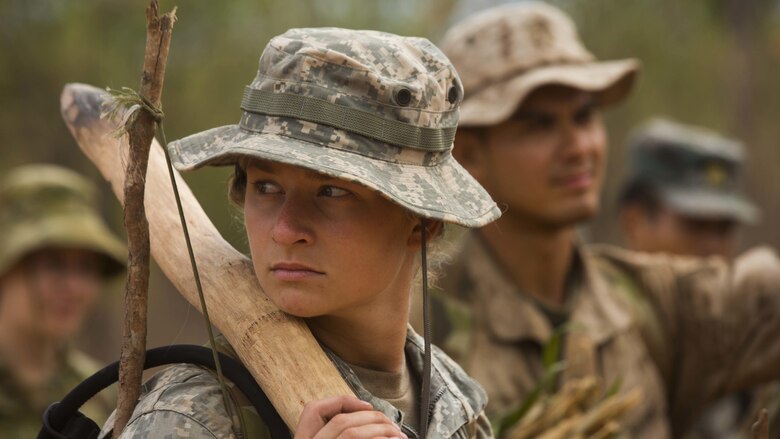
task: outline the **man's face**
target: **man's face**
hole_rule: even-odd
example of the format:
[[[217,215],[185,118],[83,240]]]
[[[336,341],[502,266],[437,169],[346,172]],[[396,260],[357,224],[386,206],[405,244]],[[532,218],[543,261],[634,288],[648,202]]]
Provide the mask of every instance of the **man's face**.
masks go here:
[[[480,132],[466,130],[456,141],[456,154],[502,208],[506,208],[505,218],[532,221],[540,225],[556,227],[569,226],[590,218],[596,213],[599,205],[599,194],[605,166],[606,136],[602,120],[598,112],[593,94],[563,86],[545,86],[534,91],[526,98],[512,118],[498,125],[487,128]],[[459,152],[459,140],[464,146]]]
[[[701,219],[685,216],[665,207],[660,207],[657,212],[650,212],[638,206],[625,207],[623,214],[623,225],[628,241],[628,245],[634,250],[648,252],[657,252],[704,257],[716,255],[728,258],[733,256],[736,243],[737,222],[727,218]],[[637,209],[633,213],[628,209]]]
[[[31,255],[3,276],[0,286],[0,318],[8,320],[9,327],[56,342],[64,342],[75,335],[81,327],[85,318],[94,305],[102,285],[100,256],[91,251],[81,249],[59,248],[47,248]]]

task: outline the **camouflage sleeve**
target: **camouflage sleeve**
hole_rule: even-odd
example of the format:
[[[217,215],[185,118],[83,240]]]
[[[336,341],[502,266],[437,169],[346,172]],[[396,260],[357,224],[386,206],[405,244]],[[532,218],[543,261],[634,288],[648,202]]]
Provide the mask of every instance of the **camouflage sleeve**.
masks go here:
[[[719,258],[698,259],[629,254],[622,259],[624,268],[630,271],[655,313],[655,320],[662,330],[663,340],[655,349],[666,360],[659,363],[666,382],[671,419],[676,431],[681,431],[706,403],[726,394],[780,378],[780,301],[780,261],[775,253],[767,248],[756,248],[744,254],[731,264]]]
[[[180,364],[169,367],[151,378],[142,388],[142,394],[128,423],[120,436],[124,439],[135,438],[194,438],[199,439],[234,438],[236,422],[228,415],[219,383],[210,371],[188,364]],[[109,437],[113,426],[115,413],[111,414],[101,433],[100,438]]]
[[[201,424],[198,420],[184,414],[171,411],[154,411],[135,418],[132,422],[128,424],[119,437],[122,439],[149,439],[162,437],[169,438],[206,439],[226,438],[231,436],[217,435]]]

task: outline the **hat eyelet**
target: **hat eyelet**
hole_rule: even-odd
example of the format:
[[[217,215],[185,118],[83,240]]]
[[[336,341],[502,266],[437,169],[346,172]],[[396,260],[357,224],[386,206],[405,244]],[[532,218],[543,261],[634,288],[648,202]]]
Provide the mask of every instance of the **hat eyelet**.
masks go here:
[[[410,90],[406,88],[399,88],[394,94],[394,99],[397,105],[404,107],[409,106],[411,102],[412,98],[412,94]]]
[[[447,95],[447,99],[450,104],[455,104],[457,101],[459,97],[459,92],[458,88],[454,83],[450,88]]]

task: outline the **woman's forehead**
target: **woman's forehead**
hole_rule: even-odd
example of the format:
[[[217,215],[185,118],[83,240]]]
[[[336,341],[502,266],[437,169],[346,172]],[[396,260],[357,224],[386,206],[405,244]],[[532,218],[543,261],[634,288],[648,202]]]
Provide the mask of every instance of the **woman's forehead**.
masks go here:
[[[276,162],[268,160],[253,158],[247,158],[242,165],[242,166],[247,172],[254,169],[260,171],[271,174],[291,173],[300,174],[301,177],[323,180],[334,180],[338,178],[306,168],[298,166]]]

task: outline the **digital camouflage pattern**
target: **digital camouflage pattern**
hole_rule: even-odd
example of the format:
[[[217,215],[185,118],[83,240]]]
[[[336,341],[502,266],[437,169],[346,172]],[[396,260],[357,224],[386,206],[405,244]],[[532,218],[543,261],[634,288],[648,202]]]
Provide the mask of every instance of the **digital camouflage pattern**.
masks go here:
[[[638,387],[643,393],[642,403],[623,420],[632,438],[679,438],[709,401],[780,377],[780,340],[776,335],[780,329],[780,261],[772,251],[761,247],[744,254],[731,265],[718,258],[700,259],[636,253],[606,246],[578,248],[578,262],[572,275],[567,302],[569,330],[564,337],[563,356],[567,366],[558,385],[580,377],[595,376],[608,386],[618,382],[622,394]],[[519,291],[500,269],[481,241],[472,233],[462,243],[456,260],[447,268],[438,293],[433,301],[434,343],[440,346],[486,389],[489,397],[488,416],[495,420],[518,406],[534,388],[544,373],[543,347],[555,333],[549,314],[534,298]]]
[[[261,438],[269,436],[257,413],[240,394],[232,389],[230,393],[233,406],[229,409],[235,416],[228,415],[214,371],[191,365],[178,365],[161,372],[145,384],[140,401],[120,438],[154,438],[166,431],[167,437],[200,439],[227,438]],[[484,410],[487,401],[483,389],[464,373],[462,369],[434,346],[432,354],[431,400],[428,438],[491,438],[492,434]],[[419,437],[413,426],[404,423],[404,414],[387,402],[372,395],[365,389],[349,366],[334,354],[325,350],[355,394],[402,427],[403,431],[411,438]],[[423,369],[423,339],[409,328],[405,350],[412,373],[420,376]],[[113,415],[105,425],[100,437],[107,437],[113,424]],[[224,348],[226,343],[223,337],[220,342]],[[229,347],[222,352],[231,352]]]
[[[745,158],[744,148],[740,142],[726,138],[712,131],[659,118],[649,121],[634,132],[628,143],[628,186],[643,185],[657,193],[664,205],[683,215],[696,218],[731,219],[746,223],[755,222],[759,211],[739,190],[739,179]]]
[[[84,354],[72,349],[68,349],[59,353],[58,358],[59,365],[54,376],[35,393],[20,388],[16,380],[11,374],[3,358],[0,358],[0,438],[31,438],[36,437],[42,425],[43,412],[52,402],[58,401],[77,385],[99,369],[98,365]],[[116,400],[115,389],[112,387],[102,392],[82,406],[80,411],[90,418],[100,423],[106,420]]]
[[[171,143],[169,149],[178,170],[190,170],[206,165],[226,165],[236,163],[240,157],[253,157],[302,167],[335,177],[359,183],[376,190],[396,203],[420,216],[475,227],[489,223],[500,216],[499,209],[480,185],[451,157],[452,141],[458,120],[458,107],[463,94],[457,73],[445,56],[428,40],[369,31],[323,28],[319,29],[292,29],[270,41],[260,58],[257,76],[247,88],[242,105],[244,112],[239,124],[215,128]]]
[[[12,170],[0,181],[0,264],[0,276],[30,252],[46,247],[72,247],[94,251],[104,255],[107,276],[122,271],[126,260],[126,247],[108,228],[97,211],[95,205],[96,190],[90,182],[73,171],[53,165],[36,164],[19,167]]]
[[[629,93],[639,68],[639,62],[634,59],[600,62],[582,45],[574,23],[561,10],[541,2],[525,1],[494,7],[470,16],[449,29],[439,45],[455,66],[463,82],[465,96],[461,109],[460,126],[486,126],[502,122],[510,117],[530,92],[544,85],[557,84],[594,92],[602,106],[619,102]]]

